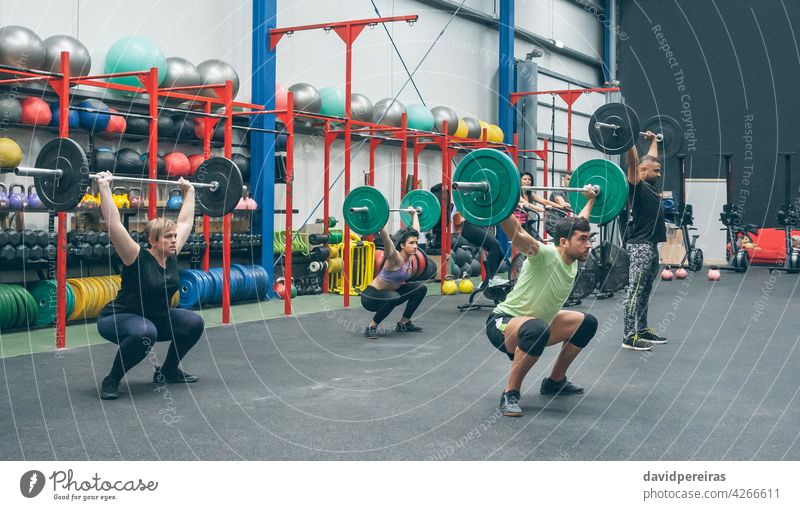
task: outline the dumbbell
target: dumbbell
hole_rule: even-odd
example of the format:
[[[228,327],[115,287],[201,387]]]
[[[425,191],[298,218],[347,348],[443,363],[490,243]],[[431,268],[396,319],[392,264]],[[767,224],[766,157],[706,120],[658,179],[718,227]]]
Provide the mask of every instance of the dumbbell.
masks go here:
[[[8,238],[8,244],[15,247],[20,244],[21,240],[21,233],[13,229],[9,229],[11,230],[7,230]]]
[[[84,242],[89,243],[87,244],[93,245],[97,243],[98,233],[95,231],[88,230],[90,231],[85,231],[83,237]]]
[[[7,261],[13,261],[16,257],[16,248],[10,245],[4,245],[0,250],[0,259]]]
[[[29,260],[31,251],[30,247],[24,244],[20,244],[22,245],[17,246],[15,250],[17,250],[15,254],[17,259],[22,260]]]
[[[91,253],[90,257],[93,258],[102,258],[105,252],[105,248],[104,245],[102,245],[98,243],[98,244],[91,245]]]
[[[72,230],[67,233],[67,242],[72,244],[75,245],[80,242],[81,242],[83,238],[83,234],[84,233],[73,230]]]
[[[36,241],[36,244],[44,248],[48,245],[49,241],[49,235],[47,231],[43,230],[35,230],[34,233]]]
[[[49,260],[55,258],[57,251],[57,249],[55,245],[48,245],[48,246],[44,248],[44,258],[45,258]]]
[[[68,243],[67,248],[67,252],[81,258],[88,258],[91,256],[92,248],[88,243],[81,242],[80,244],[74,245]]]
[[[97,237],[97,243],[103,245],[107,245],[110,241],[109,235],[107,231],[99,231]]]
[[[44,253],[44,248],[39,245],[35,245],[30,248],[29,260],[38,260],[43,259]]]
[[[8,242],[8,234],[6,230],[0,230],[0,246],[5,246]]]
[[[26,229],[22,231],[22,243],[26,246],[31,247],[37,244],[37,238],[34,230]]]

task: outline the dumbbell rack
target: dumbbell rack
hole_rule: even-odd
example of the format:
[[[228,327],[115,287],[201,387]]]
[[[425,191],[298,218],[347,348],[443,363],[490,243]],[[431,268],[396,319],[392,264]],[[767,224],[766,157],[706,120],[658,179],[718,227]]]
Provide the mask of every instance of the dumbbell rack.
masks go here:
[[[69,117],[71,85],[80,85],[137,94],[146,93],[149,98],[150,129],[148,142],[149,168],[149,178],[156,179],[157,172],[159,95],[203,104],[203,112],[191,111],[194,115],[204,114],[204,158],[209,159],[214,125],[220,117],[224,118],[224,156],[230,159],[232,155],[232,132],[233,107],[243,108],[247,110],[236,114],[283,113],[287,112],[265,112],[263,106],[233,101],[233,82],[185,87],[159,88],[158,67],[147,70],[74,77],[70,73],[70,53],[65,51],[61,53],[60,73],[5,67],[0,68],[0,74],[11,75],[11,78],[0,80],[0,85],[33,82],[46,82],[55,92],[58,98],[59,114],[58,137],[67,138],[69,134]],[[56,348],[66,348],[66,212],[51,213],[49,221],[50,230],[54,229],[54,219],[58,219],[55,275],[48,274],[49,279],[55,278],[57,287],[56,336]],[[230,213],[223,218],[223,233],[225,240],[223,248],[223,290],[222,323],[230,323]],[[148,186],[148,219],[156,218],[157,204],[156,185],[152,183]],[[138,78],[142,86],[136,87],[99,80],[128,76]],[[217,97],[199,96],[196,91],[202,88],[211,89]],[[212,105],[224,107],[224,115],[211,114]],[[208,217],[204,217],[204,235],[208,236],[210,222]],[[291,146],[293,132],[290,127],[286,145]],[[204,257],[204,269],[208,270],[208,250]]]

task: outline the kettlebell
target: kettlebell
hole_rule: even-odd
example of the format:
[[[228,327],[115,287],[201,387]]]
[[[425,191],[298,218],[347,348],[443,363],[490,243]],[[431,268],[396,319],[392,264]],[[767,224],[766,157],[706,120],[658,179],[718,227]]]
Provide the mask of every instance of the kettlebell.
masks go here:
[[[43,206],[42,202],[41,202],[35,189],[35,185],[31,184],[28,188],[28,197],[27,195],[28,206],[32,208],[42,208]]]
[[[1,183],[0,184],[0,207],[5,208],[7,208],[9,204],[8,205],[8,200],[7,189],[5,185]]]
[[[708,280],[713,281],[719,281],[721,277],[721,274],[718,267],[716,266],[711,266],[708,272]]]
[[[666,266],[661,275],[661,279],[665,281],[670,281],[672,280],[674,276],[670,266]]]
[[[676,270],[675,275],[677,279],[686,279],[688,276],[688,272],[685,268],[681,267],[680,268]]]
[[[128,191],[128,197],[131,209],[137,209],[143,206],[143,200],[142,193],[140,188],[130,188]]]
[[[246,199],[243,195],[238,202],[235,208],[235,210],[247,210],[247,204]]]
[[[177,189],[170,190],[170,197],[167,202],[167,207],[170,209],[180,209],[183,204],[183,199],[182,195],[181,190]]]
[[[459,281],[458,284],[458,289],[460,293],[465,294],[471,294],[474,290],[474,285],[469,277],[469,275],[465,273]]]
[[[282,276],[276,279],[273,289],[279,298],[286,300],[286,293],[285,280]]]
[[[246,202],[246,206],[248,210],[256,210],[258,205],[256,201],[251,197],[250,193],[247,194]]]
[[[99,205],[98,199],[93,195],[89,194],[85,194],[78,206],[80,208],[91,209],[96,209]]]
[[[442,283],[441,286],[441,291],[443,295],[454,295],[458,292],[458,288],[453,276],[449,274]]]
[[[121,187],[114,187],[112,191],[112,195],[115,205],[118,209],[130,207],[130,202],[125,188],[120,186]],[[120,193],[116,192],[120,191]]]
[[[8,201],[11,208],[21,209],[22,208],[27,207],[27,198],[25,194],[25,189],[23,185],[19,184],[12,184],[10,188],[10,193]],[[15,189],[19,189],[19,191],[15,191]]]

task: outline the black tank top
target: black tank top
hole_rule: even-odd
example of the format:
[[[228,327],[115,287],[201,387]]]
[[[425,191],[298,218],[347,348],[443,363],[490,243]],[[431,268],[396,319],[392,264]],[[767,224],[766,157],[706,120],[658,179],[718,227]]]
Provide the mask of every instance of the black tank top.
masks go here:
[[[628,206],[632,205],[632,211],[628,211],[629,219],[627,225],[623,223],[625,243],[658,243],[666,241],[666,227],[662,199],[656,187],[646,181],[641,181],[637,186],[629,184],[629,191]]]
[[[171,256],[166,259],[166,268],[162,268],[148,249],[141,248],[135,261],[130,266],[124,266],[121,275],[121,288],[115,300],[109,303],[101,310],[100,317],[115,313],[129,313],[156,318],[168,315],[171,297],[179,288],[179,273],[176,256]]]

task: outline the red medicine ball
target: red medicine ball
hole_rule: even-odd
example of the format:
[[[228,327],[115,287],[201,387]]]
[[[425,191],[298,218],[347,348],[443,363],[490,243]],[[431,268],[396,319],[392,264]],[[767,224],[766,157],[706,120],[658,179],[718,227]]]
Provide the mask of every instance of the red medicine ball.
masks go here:
[[[52,113],[48,104],[40,98],[36,97],[28,97],[21,101],[22,110],[21,123],[32,125],[48,125],[52,119]]]
[[[186,155],[180,152],[173,152],[168,154],[164,157],[165,161],[166,172],[168,176],[173,177],[188,176],[190,169],[190,162]]]
[[[202,154],[194,154],[187,157],[190,165],[190,170],[189,175],[191,176],[195,174],[198,168],[205,160]]]

